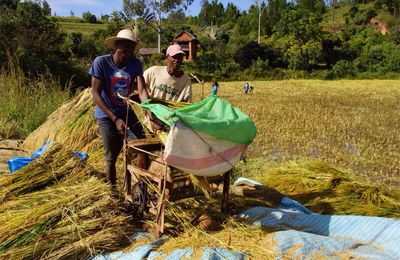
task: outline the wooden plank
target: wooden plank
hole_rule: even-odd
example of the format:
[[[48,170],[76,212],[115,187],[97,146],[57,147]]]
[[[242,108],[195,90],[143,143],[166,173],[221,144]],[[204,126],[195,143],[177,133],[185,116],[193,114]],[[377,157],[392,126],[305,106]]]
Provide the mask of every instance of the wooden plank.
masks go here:
[[[125,178],[124,185],[125,201],[129,201],[132,202],[132,198],[131,189],[132,186],[131,181],[131,175],[128,169],[128,165],[131,163],[132,155],[131,150],[126,147],[125,146],[126,151],[125,152]]]
[[[157,146],[161,147],[162,143],[161,142],[158,138],[146,138],[142,139],[132,139],[127,142],[128,147],[135,148],[135,147],[140,148],[151,146],[157,147]]]
[[[161,179],[155,176],[151,173],[145,170],[139,168],[133,165],[128,165],[127,167],[129,172],[133,175],[137,175],[144,176],[156,182],[161,182]]]
[[[230,177],[231,171],[229,171],[225,173],[224,172],[223,188],[222,203],[221,208],[221,212],[226,213],[227,213],[228,209],[229,195],[230,181]]]

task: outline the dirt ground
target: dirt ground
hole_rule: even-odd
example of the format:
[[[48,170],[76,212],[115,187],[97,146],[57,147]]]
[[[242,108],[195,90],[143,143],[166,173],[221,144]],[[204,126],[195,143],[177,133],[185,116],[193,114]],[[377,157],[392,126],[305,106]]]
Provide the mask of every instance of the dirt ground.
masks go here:
[[[7,160],[13,157],[25,156],[29,156],[31,155],[31,151],[27,151],[19,149],[19,146],[22,142],[22,140],[0,140],[0,173],[8,173],[9,171]]]

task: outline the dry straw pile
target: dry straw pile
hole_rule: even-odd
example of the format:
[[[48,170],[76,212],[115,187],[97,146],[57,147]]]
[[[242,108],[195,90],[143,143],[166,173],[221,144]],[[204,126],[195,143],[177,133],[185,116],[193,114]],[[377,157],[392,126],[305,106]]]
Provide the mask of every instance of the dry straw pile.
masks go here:
[[[101,141],[98,137],[96,123],[94,119],[94,107],[90,89],[86,89],[80,93],[73,99],[69,102],[63,105],[48,117],[47,121],[29,135],[23,143],[21,147],[27,150],[33,150],[43,145],[46,140],[51,140],[66,146],[77,151],[81,151],[85,152],[89,151],[98,150],[101,146]]]
[[[58,144],[53,144],[44,155],[29,165],[14,174],[0,177],[0,198],[2,202],[0,208],[0,259],[26,259],[39,258],[48,259],[85,258],[102,251],[114,250],[121,247],[121,241],[126,241],[125,231],[129,221],[128,217],[120,214],[117,203],[112,197],[109,187],[94,169],[80,161],[72,152]]]

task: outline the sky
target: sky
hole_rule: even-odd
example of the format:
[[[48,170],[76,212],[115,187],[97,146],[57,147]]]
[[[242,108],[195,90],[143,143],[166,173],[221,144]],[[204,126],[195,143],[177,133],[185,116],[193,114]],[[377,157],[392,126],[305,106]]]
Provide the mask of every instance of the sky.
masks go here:
[[[52,15],[56,14],[58,16],[70,16],[70,12],[72,11],[76,17],[81,17],[83,12],[89,11],[93,14],[99,17],[103,14],[111,14],[115,10],[122,10],[123,0],[46,0],[49,4],[52,11]],[[218,2],[222,3],[226,9],[226,7],[228,2],[232,2],[242,11],[248,10],[250,6],[254,1],[252,0],[219,0]],[[186,12],[187,16],[191,15],[194,16],[198,15],[201,8],[201,0],[194,0],[192,4]]]

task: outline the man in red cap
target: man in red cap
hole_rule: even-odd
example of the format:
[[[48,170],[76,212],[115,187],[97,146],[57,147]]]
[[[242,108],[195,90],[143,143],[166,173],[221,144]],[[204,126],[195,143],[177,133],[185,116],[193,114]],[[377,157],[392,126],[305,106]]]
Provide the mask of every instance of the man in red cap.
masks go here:
[[[182,63],[185,54],[180,46],[175,44],[169,46],[166,52],[166,62],[167,66],[152,66],[144,72],[144,80],[150,96],[156,98],[172,101],[187,102],[192,102],[192,87],[190,77],[183,72],[180,67]]]

